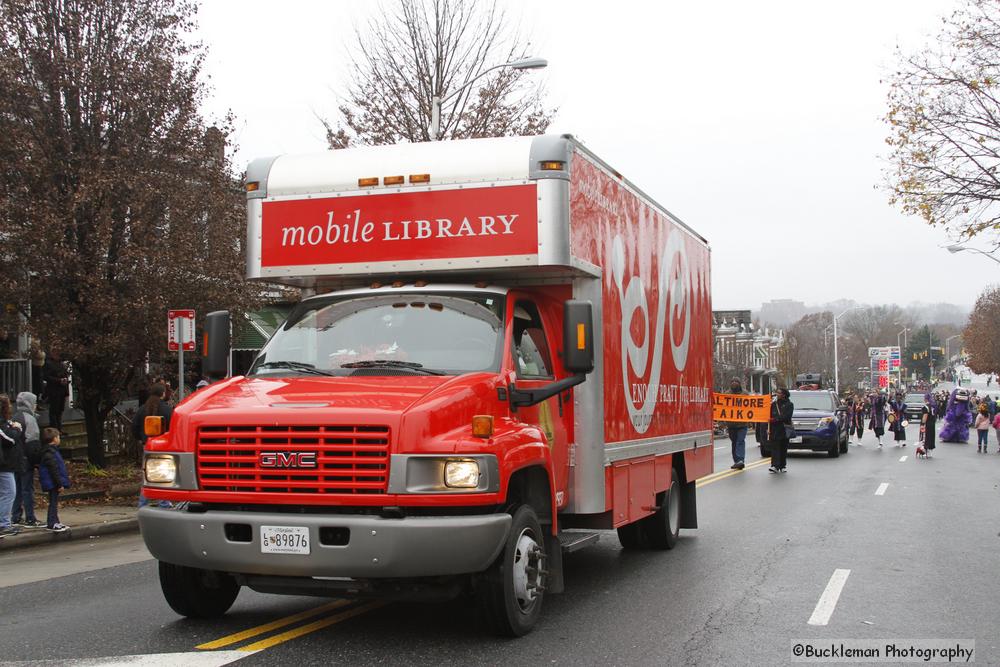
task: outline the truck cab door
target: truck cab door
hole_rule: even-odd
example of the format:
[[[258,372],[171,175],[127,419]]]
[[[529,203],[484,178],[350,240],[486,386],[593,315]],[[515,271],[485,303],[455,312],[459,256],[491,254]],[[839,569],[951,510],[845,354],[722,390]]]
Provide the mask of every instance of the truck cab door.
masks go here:
[[[553,357],[557,346],[558,335],[561,330],[554,321],[546,322],[535,302],[523,297],[515,297],[513,307],[511,349],[511,356],[517,387],[527,389],[544,387],[557,379]],[[521,406],[511,415],[523,422],[538,426],[544,435],[551,452],[557,506],[565,505],[568,480],[568,431],[567,422],[571,413],[571,404],[566,399],[567,391],[530,406]]]

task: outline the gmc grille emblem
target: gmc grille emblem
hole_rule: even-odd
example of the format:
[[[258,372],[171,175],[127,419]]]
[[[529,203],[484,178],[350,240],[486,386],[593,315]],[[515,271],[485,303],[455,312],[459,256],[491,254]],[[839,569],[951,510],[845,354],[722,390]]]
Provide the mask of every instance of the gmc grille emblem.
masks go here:
[[[259,452],[259,465],[263,468],[318,468],[316,452],[296,452],[282,451],[278,452],[266,451]]]

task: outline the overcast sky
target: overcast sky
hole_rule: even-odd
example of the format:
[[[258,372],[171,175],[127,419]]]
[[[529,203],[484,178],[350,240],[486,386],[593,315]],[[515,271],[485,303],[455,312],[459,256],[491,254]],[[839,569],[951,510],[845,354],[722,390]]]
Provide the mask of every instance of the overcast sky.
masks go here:
[[[946,234],[890,207],[880,185],[885,153],[885,74],[892,69],[894,47],[920,48],[941,27],[940,17],[956,6],[952,0],[854,0],[835,3],[785,2],[605,2],[500,0],[531,38],[550,66],[531,75],[543,77],[558,115],[549,131],[574,134],[654,198],[709,239],[713,249],[713,306],[717,309],[756,308],[772,298],[793,298],[812,304],[846,298],[875,303],[947,302],[970,306],[983,287],[999,281],[1000,265],[973,253],[951,254],[940,247],[950,242]],[[200,13],[201,36],[209,50],[206,70],[214,92],[208,111],[217,115],[230,108],[237,117],[238,164],[263,155],[325,149],[323,130],[314,114],[332,115],[348,66],[345,57],[355,29],[377,10],[377,2],[206,0]]]

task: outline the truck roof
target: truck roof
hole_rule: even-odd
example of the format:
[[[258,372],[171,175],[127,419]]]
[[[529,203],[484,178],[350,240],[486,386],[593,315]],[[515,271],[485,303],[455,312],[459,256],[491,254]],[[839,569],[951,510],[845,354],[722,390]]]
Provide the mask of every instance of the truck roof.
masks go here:
[[[574,191],[586,186],[574,181],[572,164],[581,158],[593,164],[645,205],[659,212],[698,243],[707,246],[707,241],[569,135],[545,135],[533,137],[505,137],[363,147],[263,158],[251,162],[247,171],[247,277],[326,290],[362,284],[381,276],[406,277],[448,273],[450,282],[461,272],[505,284],[542,279],[567,281],[576,277],[600,275],[600,269],[574,252],[573,235],[590,235],[570,219],[569,203]]]

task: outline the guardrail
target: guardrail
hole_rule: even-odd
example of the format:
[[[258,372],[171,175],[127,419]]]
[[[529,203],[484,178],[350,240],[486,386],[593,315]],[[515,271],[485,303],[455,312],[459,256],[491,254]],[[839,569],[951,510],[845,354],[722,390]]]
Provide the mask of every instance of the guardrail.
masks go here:
[[[13,399],[19,393],[25,391],[31,391],[31,369],[30,360],[26,359],[0,359],[0,393],[6,393]]]

